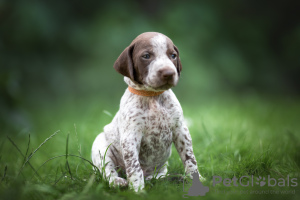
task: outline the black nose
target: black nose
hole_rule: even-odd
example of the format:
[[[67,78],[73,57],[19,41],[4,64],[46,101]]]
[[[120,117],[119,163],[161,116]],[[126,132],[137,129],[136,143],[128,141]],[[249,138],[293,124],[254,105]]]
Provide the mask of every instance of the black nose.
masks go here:
[[[167,80],[171,80],[175,74],[175,71],[171,69],[163,69],[159,71],[162,79]]]

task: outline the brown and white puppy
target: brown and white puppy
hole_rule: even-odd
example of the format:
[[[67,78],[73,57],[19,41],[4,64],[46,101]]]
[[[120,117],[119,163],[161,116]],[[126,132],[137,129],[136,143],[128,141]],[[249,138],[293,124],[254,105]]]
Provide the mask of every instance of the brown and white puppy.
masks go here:
[[[174,144],[184,165],[187,174],[198,173],[197,165],[192,146],[192,140],[188,128],[185,123],[181,106],[176,97],[170,88],[177,85],[182,68],[179,56],[179,51],[170,39],[166,36],[160,33],[152,32],[148,32],[140,35],[124,50],[114,64],[115,70],[125,76],[124,79],[128,86],[121,100],[120,107],[112,122],[104,127],[104,132],[99,134],[94,141],[92,149],[92,158],[94,165],[98,167],[101,172],[111,179],[108,181],[114,185],[125,186],[129,184],[129,187],[137,191],[144,188],[144,178],[149,179],[166,176],[168,163],[167,161],[171,154],[171,145]],[[125,171],[127,176],[127,180],[118,176],[118,169]],[[104,155],[107,148],[105,172],[102,171],[104,164]]]
[[[130,46],[126,48],[116,61],[114,67],[117,71],[126,77],[129,77],[131,80],[143,85],[147,90],[157,91],[166,90],[173,86],[177,84],[179,78],[180,72],[182,68],[180,60],[178,56],[179,53],[177,48],[167,36],[153,32],[145,33],[140,35],[132,42]]]

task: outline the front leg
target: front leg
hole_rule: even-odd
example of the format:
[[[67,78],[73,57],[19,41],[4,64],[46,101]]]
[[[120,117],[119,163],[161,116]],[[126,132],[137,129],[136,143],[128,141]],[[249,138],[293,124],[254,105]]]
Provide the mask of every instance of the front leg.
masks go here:
[[[199,174],[200,179],[202,178],[201,176],[198,171],[197,164],[193,151],[192,144],[192,140],[188,129],[185,123],[184,122],[183,115],[178,121],[175,126],[173,130],[174,135],[173,137],[173,141],[183,163],[184,164],[185,172],[192,178],[191,174],[195,173]]]
[[[121,138],[121,145],[123,154],[123,158],[127,177],[127,181],[129,182],[129,187],[135,191],[136,192],[143,189],[144,187],[144,179],[143,172],[140,165],[139,160],[139,155],[141,138],[141,134],[133,133],[125,133]]]

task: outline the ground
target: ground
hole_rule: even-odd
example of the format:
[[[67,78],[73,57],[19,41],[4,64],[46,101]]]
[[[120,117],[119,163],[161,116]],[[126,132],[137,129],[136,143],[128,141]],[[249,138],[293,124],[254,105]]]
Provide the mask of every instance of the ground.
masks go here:
[[[191,102],[185,101],[184,97],[179,98],[192,136],[194,151],[198,164],[199,171],[207,180],[202,184],[209,187],[209,191],[205,196],[191,197],[187,198],[220,199],[299,199],[300,195],[300,114],[300,102],[297,98],[270,97],[256,95],[221,97],[209,99],[200,98]],[[167,179],[147,181],[145,190],[137,194],[127,189],[109,188],[107,182],[92,168],[90,154],[92,143],[97,134],[101,132],[104,125],[110,122],[118,107],[117,99],[112,101],[107,101],[96,98],[92,100],[80,99],[57,102],[51,106],[45,104],[37,108],[33,107],[26,116],[29,116],[28,128],[5,128],[1,134],[0,153],[0,199],[140,199],[182,199],[191,185],[191,181],[186,180],[184,189],[182,179],[175,176]],[[183,166],[174,147],[169,163],[169,173],[173,175],[184,173]],[[231,180],[235,177],[239,179],[244,176],[251,177],[235,183]],[[222,182],[214,185],[217,176],[222,177]],[[249,180],[249,186],[244,187],[240,184],[246,185]],[[252,187],[251,182],[252,175],[254,182]]]

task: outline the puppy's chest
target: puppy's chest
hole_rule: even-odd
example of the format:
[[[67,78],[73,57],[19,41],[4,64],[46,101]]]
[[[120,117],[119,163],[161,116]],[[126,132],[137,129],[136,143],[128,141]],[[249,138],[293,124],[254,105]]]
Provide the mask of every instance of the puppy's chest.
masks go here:
[[[169,134],[173,125],[173,121],[172,117],[168,111],[168,110],[162,108],[161,107],[159,111],[155,110],[151,110],[151,109],[145,112],[145,120],[144,137],[150,137],[154,136],[158,138],[163,138],[164,136]]]
[[[154,103],[149,106],[149,108],[144,111],[145,120],[144,123],[145,124],[142,141],[141,148],[145,148],[154,150],[158,151],[160,150],[164,151],[171,146],[172,142],[172,128],[174,125],[174,112],[172,112],[172,110],[165,107],[157,103]]]

